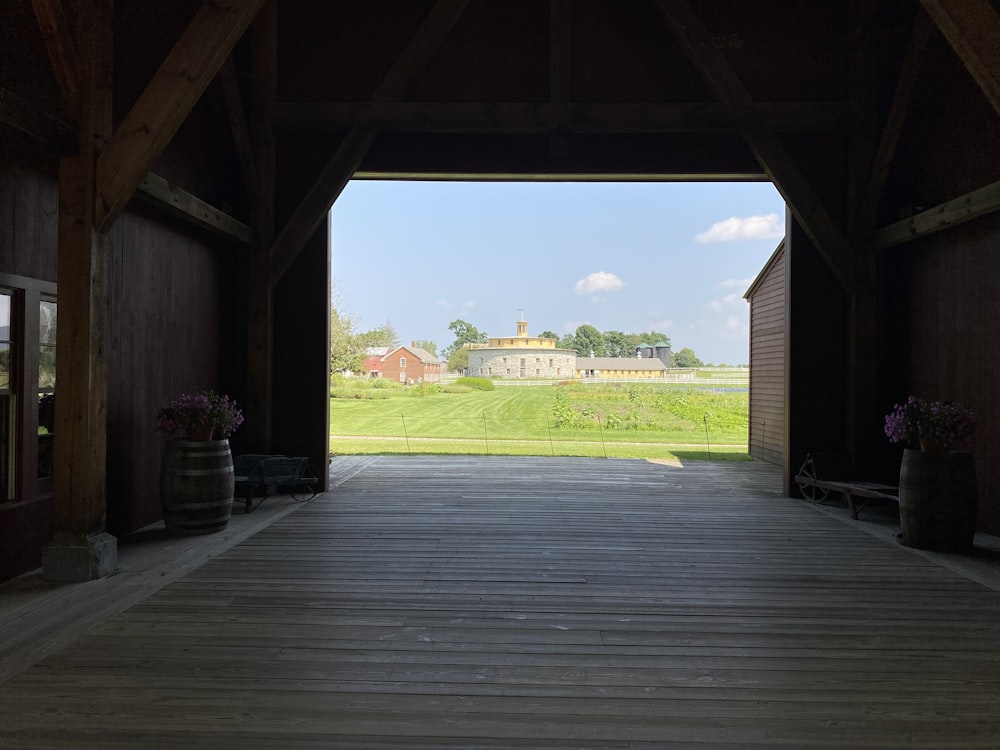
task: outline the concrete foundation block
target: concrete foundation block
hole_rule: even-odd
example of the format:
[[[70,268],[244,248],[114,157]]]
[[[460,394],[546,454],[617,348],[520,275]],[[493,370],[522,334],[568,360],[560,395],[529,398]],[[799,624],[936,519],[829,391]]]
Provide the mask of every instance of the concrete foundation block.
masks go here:
[[[117,570],[117,540],[112,534],[102,533],[81,537],[65,532],[57,532],[53,540],[43,553],[42,568],[43,579],[55,582],[79,582],[93,580],[111,575]]]

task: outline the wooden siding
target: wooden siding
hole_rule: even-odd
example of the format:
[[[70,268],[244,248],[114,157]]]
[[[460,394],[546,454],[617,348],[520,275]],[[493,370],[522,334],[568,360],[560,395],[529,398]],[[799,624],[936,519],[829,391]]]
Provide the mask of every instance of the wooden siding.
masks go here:
[[[788,301],[786,358],[788,363],[786,412],[788,420],[784,483],[786,493],[798,490],[790,480],[809,452],[825,450],[846,450],[848,445],[846,405],[847,395],[849,302],[845,293],[798,223],[792,219],[788,224],[785,241],[785,257]]]
[[[16,161],[8,161],[11,155],[0,145],[0,273],[14,274],[51,282],[56,280],[57,233],[58,225],[58,181],[53,166],[42,161],[28,161],[29,154],[21,154]]]
[[[1000,276],[1000,257],[997,252],[997,242],[1000,237],[1000,217],[993,216],[891,252],[886,259],[893,305],[888,338],[893,340],[891,361],[885,367],[898,378],[891,392],[884,393],[886,412],[910,392],[932,399],[957,400],[975,409],[979,427],[973,449],[976,462],[979,491],[979,528],[1000,534],[1000,463],[994,458],[1000,448],[1000,436],[994,426],[1000,422],[1000,392],[996,386],[1000,368],[1000,309],[996,295],[996,283]]]
[[[756,458],[778,464],[783,463],[786,424],[785,405],[785,323],[786,307],[784,250],[782,246],[770,263],[764,276],[750,298],[750,404],[749,453]]]
[[[108,527],[114,534],[126,533],[161,519],[158,481],[164,436],[155,430],[155,417],[159,410],[181,393],[198,388],[214,388],[238,397],[243,384],[234,378],[227,383],[226,374],[241,341],[242,327],[238,325],[243,305],[242,277],[227,270],[233,251],[225,243],[147,208],[135,206],[112,229],[111,296],[112,300],[109,368],[108,422],[113,426],[108,435]]]
[[[678,468],[633,460],[379,456],[334,472],[335,489],[184,575],[143,599],[0,684],[0,724],[5,748],[93,748],[181,747],[220,750],[343,748],[861,748],[995,748],[999,733],[1000,593],[846,519],[779,495],[779,472],[770,464],[692,462]],[[156,586],[144,563],[133,586]],[[102,591],[116,580],[84,584]]]

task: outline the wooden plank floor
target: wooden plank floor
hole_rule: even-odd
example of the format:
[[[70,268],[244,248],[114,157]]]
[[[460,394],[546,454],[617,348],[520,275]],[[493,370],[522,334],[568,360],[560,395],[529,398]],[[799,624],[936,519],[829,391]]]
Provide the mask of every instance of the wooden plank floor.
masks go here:
[[[1000,593],[811,506],[780,497],[777,471],[763,464],[692,463],[680,468],[633,460],[482,457],[380,457],[352,463],[332,493],[309,503],[106,621],[0,686],[0,748],[280,748],[592,748],[693,747],[1000,748]]]

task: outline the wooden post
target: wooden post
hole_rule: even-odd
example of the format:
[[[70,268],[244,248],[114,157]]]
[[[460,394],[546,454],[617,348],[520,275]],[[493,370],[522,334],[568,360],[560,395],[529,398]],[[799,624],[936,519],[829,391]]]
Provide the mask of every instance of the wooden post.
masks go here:
[[[72,113],[79,128],[79,154],[61,161],[59,173],[59,195],[57,372],[54,459],[55,537],[43,556],[43,575],[51,580],[70,581],[88,580],[113,573],[117,563],[115,539],[106,533],[106,402],[107,398],[106,351],[109,312],[108,281],[110,239],[98,233],[95,221],[96,167],[100,147],[111,131],[112,0],[91,0],[78,6],[76,111]]]
[[[249,261],[247,292],[247,379],[245,436],[256,451],[267,453],[271,451],[272,427],[273,294],[271,286],[272,267],[271,252],[275,234],[274,226],[276,150],[274,133],[270,122],[269,109],[276,98],[276,58],[277,35],[275,2],[269,0],[262,7],[252,28],[253,72],[253,86],[251,102],[251,124],[255,171],[255,210],[258,244]]]

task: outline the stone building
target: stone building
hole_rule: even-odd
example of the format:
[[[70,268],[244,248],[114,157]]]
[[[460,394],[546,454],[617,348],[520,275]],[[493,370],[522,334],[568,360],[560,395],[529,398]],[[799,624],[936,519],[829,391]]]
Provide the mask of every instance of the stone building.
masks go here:
[[[551,338],[527,336],[527,321],[521,320],[517,322],[517,333],[515,337],[490,338],[488,344],[473,344],[469,346],[468,374],[474,376],[508,378],[574,378],[577,353],[573,350],[556,348],[557,341]]]

